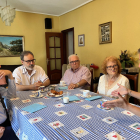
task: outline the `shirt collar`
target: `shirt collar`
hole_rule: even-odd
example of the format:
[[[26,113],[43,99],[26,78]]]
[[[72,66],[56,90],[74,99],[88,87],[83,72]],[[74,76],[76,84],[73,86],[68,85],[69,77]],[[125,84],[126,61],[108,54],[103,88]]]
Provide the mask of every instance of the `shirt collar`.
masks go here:
[[[78,69],[77,69],[73,72],[73,71],[72,67],[71,70],[73,73],[76,73],[81,67],[80,65]]]

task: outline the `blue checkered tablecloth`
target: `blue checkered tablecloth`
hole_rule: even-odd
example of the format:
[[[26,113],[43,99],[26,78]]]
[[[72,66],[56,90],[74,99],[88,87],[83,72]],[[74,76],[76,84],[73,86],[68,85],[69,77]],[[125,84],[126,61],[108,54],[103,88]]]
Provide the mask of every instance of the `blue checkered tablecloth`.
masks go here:
[[[16,100],[7,100],[7,102],[8,110],[11,115],[11,121],[13,129],[18,136],[20,140],[60,140],[58,139],[66,140],[64,139],[71,140],[79,140],[77,139],[86,140],[104,140],[108,139],[104,136],[113,131],[117,132],[126,139],[129,140],[140,140],[140,131],[135,130],[128,126],[135,123],[140,123],[140,117],[136,116],[137,115],[131,116],[131,117],[121,113],[124,110],[120,108],[115,108],[114,110],[106,112],[97,108],[98,103],[99,105],[100,99],[95,100],[91,101],[88,101],[81,97],[77,97],[84,101],[80,102],[71,102],[68,104],[63,104],[63,103],[62,99],[58,98],[47,98],[49,99],[40,98],[38,99],[28,96],[34,94],[30,91],[19,91],[21,92],[17,92],[17,97],[20,99]],[[42,102],[47,107],[40,110],[36,112],[23,115],[22,112],[24,111],[21,109],[27,106],[38,102]],[[78,136],[73,134],[72,131],[73,130],[80,127],[81,128],[88,133],[83,136],[79,137]],[[109,124],[101,120],[107,117],[111,117],[117,120],[119,120],[113,124]],[[59,127],[55,129],[48,124],[55,122],[58,121],[64,125],[60,127]],[[78,116],[83,114],[87,114],[86,115],[90,116],[90,119],[84,121],[78,118]],[[37,117],[41,117],[43,120],[32,124],[28,120]],[[76,89],[74,90],[69,90],[71,96],[79,93],[82,94],[82,93],[81,89]],[[55,113],[59,111],[63,111],[68,113],[62,116],[59,116]],[[86,109],[82,107],[84,105],[89,105],[93,107],[89,109]],[[64,106],[60,108],[55,107],[56,104],[60,104],[61,102]],[[23,103],[22,100],[27,100],[25,99],[29,99],[32,101],[27,103]],[[112,100],[111,98],[103,96],[103,98],[107,99],[108,100]],[[44,92],[43,95],[46,96],[47,92]],[[93,94],[94,96],[94,93],[90,93]],[[66,91],[68,90],[63,90]]]

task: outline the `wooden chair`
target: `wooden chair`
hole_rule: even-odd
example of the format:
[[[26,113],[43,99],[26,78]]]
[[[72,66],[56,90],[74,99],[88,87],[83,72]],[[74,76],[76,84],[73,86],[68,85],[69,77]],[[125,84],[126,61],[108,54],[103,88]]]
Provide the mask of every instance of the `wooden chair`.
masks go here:
[[[132,75],[126,74],[122,74],[125,76],[129,79],[131,90],[133,90],[137,92],[138,90],[138,77],[139,75],[138,74]],[[135,104],[140,105],[140,100],[133,97],[130,97],[129,102]]]

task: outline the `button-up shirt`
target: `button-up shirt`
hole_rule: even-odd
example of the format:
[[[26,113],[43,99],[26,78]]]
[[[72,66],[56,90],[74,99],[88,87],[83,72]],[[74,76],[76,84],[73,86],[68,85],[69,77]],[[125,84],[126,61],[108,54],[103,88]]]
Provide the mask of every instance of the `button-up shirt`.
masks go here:
[[[48,78],[48,77],[43,69],[39,66],[35,65],[31,74],[30,76],[28,73],[28,72],[24,66],[21,66],[15,69],[13,73],[13,77],[15,78],[15,83],[21,85],[30,85],[35,83],[39,81],[43,82],[42,83],[46,81]]]
[[[69,85],[72,83],[75,84],[79,82],[83,79],[87,81],[88,84],[86,85],[90,85],[91,81],[91,73],[87,67],[81,66],[77,69],[77,70],[73,72],[71,68],[67,70],[66,71],[64,74],[64,76],[62,78],[63,82],[64,80],[66,84]],[[81,87],[81,88],[85,88],[83,87],[85,86]]]

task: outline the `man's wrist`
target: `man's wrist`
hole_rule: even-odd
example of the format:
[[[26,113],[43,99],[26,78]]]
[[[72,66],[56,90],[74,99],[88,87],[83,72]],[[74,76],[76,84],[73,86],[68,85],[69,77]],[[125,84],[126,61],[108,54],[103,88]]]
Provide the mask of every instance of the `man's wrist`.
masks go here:
[[[81,85],[78,83],[76,83],[77,87],[79,87]]]
[[[131,94],[132,90],[128,90],[129,97],[130,96],[132,96],[132,92]]]

